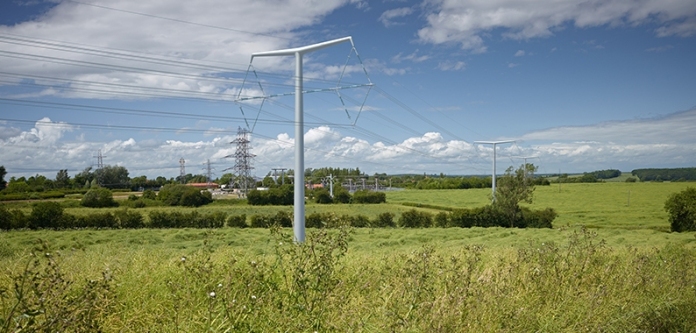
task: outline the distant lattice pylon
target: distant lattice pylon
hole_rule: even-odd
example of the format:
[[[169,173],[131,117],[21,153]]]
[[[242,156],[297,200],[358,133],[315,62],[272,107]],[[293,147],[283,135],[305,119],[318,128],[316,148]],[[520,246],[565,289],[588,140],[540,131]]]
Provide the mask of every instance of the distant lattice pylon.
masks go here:
[[[245,196],[251,187],[250,185],[253,181],[251,173],[251,170],[254,169],[252,165],[253,159],[256,155],[250,153],[251,147],[249,137],[249,132],[247,129],[238,127],[237,138],[229,143],[236,144],[236,149],[234,155],[229,155],[225,157],[235,157],[235,164],[232,168],[237,178],[239,185],[241,194]]]

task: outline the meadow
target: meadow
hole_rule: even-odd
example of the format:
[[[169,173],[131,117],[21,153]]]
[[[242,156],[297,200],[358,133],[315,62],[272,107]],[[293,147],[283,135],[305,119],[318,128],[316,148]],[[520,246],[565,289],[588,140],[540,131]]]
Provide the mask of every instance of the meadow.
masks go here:
[[[685,189],[689,183],[599,183],[536,187],[534,208],[553,207],[559,214],[552,229],[458,228],[309,230],[306,244],[293,244],[290,229],[204,229],[20,231],[0,232],[0,332],[30,331],[117,332],[266,332],[271,331],[310,332],[339,331],[362,332],[521,332],[696,332],[696,233],[671,233],[663,205],[669,194]],[[307,213],[363,214],[371,218],[383,212],[400,213],[420,204],[430,208],[415,208],[431,212],[452,208],[483,206],[489,201],[490,190],[389,191],[386,205],[307,205]],[[292,207],[254,207],[223,202],[199,208],[201,212],[224,211],[233,214],[272,214],[279,210],[292,211]],[[68,203],[66,213],[83,214],[94,211]],[[188,208],[150,207],[138,211],[182,209]],[[29,204],[15,204],[19,208],[30,210]]]

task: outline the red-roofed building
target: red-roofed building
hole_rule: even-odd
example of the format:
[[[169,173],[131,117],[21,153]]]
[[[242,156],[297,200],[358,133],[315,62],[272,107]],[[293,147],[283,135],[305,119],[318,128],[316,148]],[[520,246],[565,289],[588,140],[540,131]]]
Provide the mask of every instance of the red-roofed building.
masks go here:
[[[216,183],[213,182],[209,183],[188,183],[185,185],[203,189],[212,188],[217,188],[220,186]]]

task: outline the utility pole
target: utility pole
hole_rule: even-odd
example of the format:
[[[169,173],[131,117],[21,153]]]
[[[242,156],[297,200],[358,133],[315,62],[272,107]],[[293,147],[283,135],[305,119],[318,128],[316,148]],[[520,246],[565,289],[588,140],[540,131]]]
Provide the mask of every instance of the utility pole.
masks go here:
[[[206,180],[207,180],[206,187],[208,189],[210,189],[211,185],[211,175],[212,177],[211,164],[209,158],[206,163],[207,165],[206,172],[207,170],[206,177],[207,175]]]
[[[180,167],[180,180],[182,184],[185,184],[185,174],[186,176],[185,169],[185,161],[183,157],[179,159]]]
[[[492,201],[495,202],[496,182],[496,146],[499,144],[509,143],[516,142],[513,140],[507,140],[503,141],[475,141],[475,143],[484,144],[491,144],[493,147],[493,157],[492,178]]]
[[[253,53],[250,62],[256,57],[285,56],[295,56],[295,173],[303,173],[305,169],[304,166],[304,128],[303,91],[303,55],[307,53],[315,51],[341,43],[350,41],[353,46],[352,37],[345,37],[333,40],[302,47],[264,52]],[[304,182],[301,177],[300,181],[295,180],[294,189],[294,237],[296,242],[301,243],[305,241],[305,208],[304,195],[305,193]]]
[[[333,177],[331,173],[329,176],[329,177],[330,197],[332,198],[334,197],[333,190]]]
[[[288,169],[286,168],[272,168],[273,172],[274,170],[274,175],[277,175],[277,171],[280,170],[281,172],[281,185],[284,185],[284,171]],[[277,183],[277,176],[276,178],[276,185]]]
[[[97,176],[97,182],[99,186],[103,185],[102,182],[103,173],[102,170],[104,166],[103,162],[103,158],[107,156],[102,155],[101,149],[99,149],[97,155],[92,157],[98,158],[97,159],[97,168],[95,172]]]
[[[251,148],[250,141],[248,137],[249,131],[240,127],[238,127],[237,138],[230,143],[236,144],[235,154],[226,156],[226,158],[234,156],[235,160],[235,165],[231,168],[235,171],[238,178],[240,189],[240,195],[246,196],[249,187],[249,181],[251,177],[251,170],[254,169],[251,165],[253,159],[256,155],[250,153]]]

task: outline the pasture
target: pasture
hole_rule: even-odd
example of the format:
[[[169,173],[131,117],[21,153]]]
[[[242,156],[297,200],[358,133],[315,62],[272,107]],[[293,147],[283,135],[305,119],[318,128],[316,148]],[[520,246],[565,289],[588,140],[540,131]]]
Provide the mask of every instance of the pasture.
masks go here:
[[[533,208],[554,208],[559,214],[552,229],[471,228],[308,230],[308,240],[303,246],[292,245],[291,230],[245,229],[74,230],[66,231],[13,231],[0,234],[0,332],[42,330],[125,332],[222,332],[313,331],[390,332],[434,331],[439,332],[578,332],[696,332],[696,233],[670,233],[663,205],[669,194],[683,190],[690,183],[599,183],[595,184],[563,184],[536,188]],[[307,213],[324,212],[373,217],[383,212],[399,213],[413,208],[402,203],[415,203],[444,208],[477,207],[488,203],[490,190],[389,191],[386,205],[307,205]],[[222,210],[231,214],[272,214],[279,210],[293,211],[291,207],[256,207],[220,203],[197,209],[205,212]],[[68,214],[87,214],[90,210],[66,203]],[[140,211],[189,208],[151,207]],[[436,213],[436,208],[417,208]],[[15,204],[29,211],[30,205]]]

